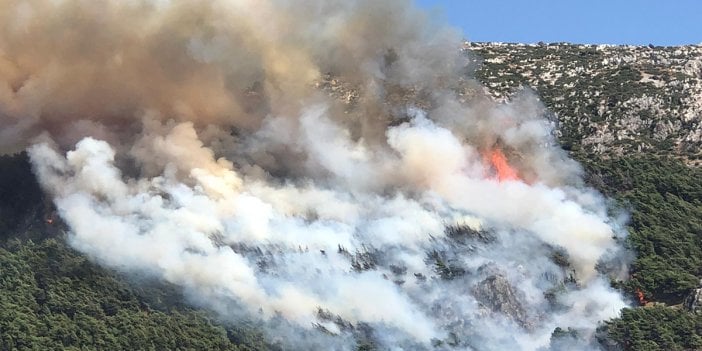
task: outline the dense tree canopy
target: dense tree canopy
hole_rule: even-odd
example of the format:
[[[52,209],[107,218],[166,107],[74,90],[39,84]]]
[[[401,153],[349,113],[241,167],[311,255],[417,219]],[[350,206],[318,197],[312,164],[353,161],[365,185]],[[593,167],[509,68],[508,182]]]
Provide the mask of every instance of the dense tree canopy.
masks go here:
[[[647,300],[663,302],[670,304],[679,304],[692,289],[698,287],[702,271],[702,170],[687,167],[678,161],[650,156],[639,156],[599,161],[586,160],[590,182],[608,195],[618,200],[618,204],[630,213],[628,243],[636,254],[636,258],[631,269],[631,278],[625,285],[631,293],[637,289],[643,292]]]
[[[614,350],[621,348],[628,350],[689,350],[702,348],[702,315],[692,313],[679,305],[694,289],[699,287],[702,276],[702,170],[685,166],[680,161],[650,156],[631,156],[616,159],[600,160],[583,158],[589,177],[589,182],[617,201],[616,205],[627,210],[630,215],[628,245],[636,255],[631,268],[630,280],[617,284],[633,297],[636,292],[642,293],[645,301],[662,302],[669,306],[657,305],[623,310],[621,318],[606,322],[600,329],[602,344]]]
[[[56,223],[49,225],[46,220],[51,216],[50,205],[44,204],[41,192],[32,175],[25,155],[0,157],[0,194],[3,198],[0,202],[0,306],[0,349],[5,350],[256,350],[270,349],[264,344],[262,335],[253,328],[227,325],[202,312],[192,310],[179,303],[158,303],[173,294],[166,286],[158,289],[130,284],[117,275],[97,266],[67,246]]]

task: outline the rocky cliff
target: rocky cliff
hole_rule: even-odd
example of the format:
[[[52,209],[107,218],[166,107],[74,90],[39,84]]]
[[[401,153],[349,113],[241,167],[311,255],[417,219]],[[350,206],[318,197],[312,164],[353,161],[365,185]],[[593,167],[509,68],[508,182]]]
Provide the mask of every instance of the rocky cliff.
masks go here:
[[[554,44],[467,43],[463,46],[466,53],[473,56],[478,64],[475,74],[490,95],[496,99],[506,99],[516,91],[523,89],[532,89],[553,114],[559,125],[559,139],[565,148],[605,157],[637,152],[671,154],[692,166],[702,166],[702,46],[663,47]]]

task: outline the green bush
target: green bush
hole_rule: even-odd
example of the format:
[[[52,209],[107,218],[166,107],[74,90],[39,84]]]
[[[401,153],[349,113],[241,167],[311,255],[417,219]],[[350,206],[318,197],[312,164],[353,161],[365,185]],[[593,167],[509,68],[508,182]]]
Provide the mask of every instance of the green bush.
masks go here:
[[[659,306],[647,308],[623,309],[621,318],[606,322],[599,330],[604,346],[613,341],[617,344],[607,348],[614,349],[621,347],[627,350],[653,351],[658,350],[662,351],[693,350],[702,349],[702,315],[693,314],[682,310]]]

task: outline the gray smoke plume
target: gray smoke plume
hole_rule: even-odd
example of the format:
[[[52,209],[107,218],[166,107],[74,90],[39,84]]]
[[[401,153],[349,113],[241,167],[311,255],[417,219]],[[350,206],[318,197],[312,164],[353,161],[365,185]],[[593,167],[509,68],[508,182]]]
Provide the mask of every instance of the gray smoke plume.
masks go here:
[[[272,329],[271,338],[294,349],[351,349],[360,337],[391,349],[548,349],[554,328],[577,330],[579,347],[587,350],[598,321],[616,316],[626,302],[607,283],[622,250],[616,242],[624,235],[617,220],[608,216],[604,198],[582,184],[580,167],[556,146],[546,112],[533,95],[524,91],[503,104],[491,101],[467,74],[471,63],[460,50],[460,34],[415,9],[409,1],[271,0],[160,1],[0,0],[0,151],[10,152],[27,147],[37,175],[70,228],[69,243],[108,268],[149,275],[183,287],[194,303],[211,309],[227,319],[257,319]]]

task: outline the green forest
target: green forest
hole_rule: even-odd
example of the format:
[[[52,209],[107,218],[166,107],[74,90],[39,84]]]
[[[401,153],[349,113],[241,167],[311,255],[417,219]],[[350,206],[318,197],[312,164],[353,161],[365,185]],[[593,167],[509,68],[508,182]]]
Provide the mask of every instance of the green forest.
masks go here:
[[[0,350],[256,350],[270,350],[271,346],[265,344],[263,335],[251,326],[221,322],[203,312],[196,311],[183,305],[184,299],[167,286],[151,286],[133,283],[90,262],[86,258],[67,246],[37,183],[32,175],[26,154],[0,157],[0,221],[0,343]]]
[[[648,306],[623,310],[621,318],[605,322],[600,328],[603,344],[614,350],[689,350],[702,348],[702,315],[691,312],[682,305],[686,297],[699,287],[702,274],[702,170],[688,167],[679,161],[662,157],[639,155],[606,160],[584,157],[580,160],[586,168],[589,183],[616,201],[616,205],[628,211],[630,215],[627,245],[636,255],[631,268],[631,279],[625,282],[612,282],[636,300],[639,291]]]

